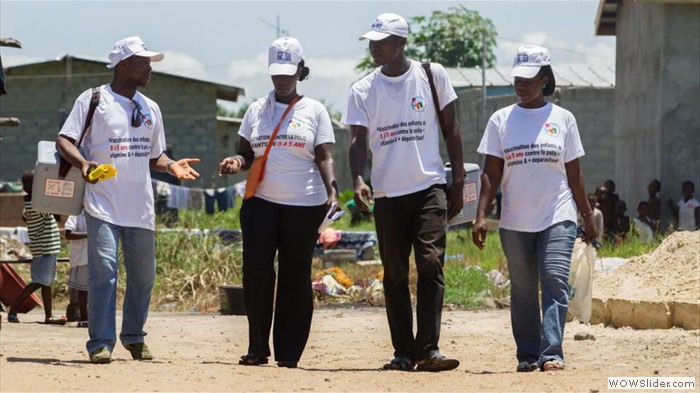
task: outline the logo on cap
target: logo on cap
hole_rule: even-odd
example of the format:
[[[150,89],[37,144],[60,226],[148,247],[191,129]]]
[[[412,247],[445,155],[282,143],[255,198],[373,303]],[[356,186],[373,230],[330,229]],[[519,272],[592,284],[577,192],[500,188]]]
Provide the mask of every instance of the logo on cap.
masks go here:
[[[383,24],[382,20],[376,19],[372,24],[370,29],[375,30],[379,30],[382,28]]]
[[[292,55],[290,52],[278,51],[277,54],[277,60],[280,61],[291,61],[292,59]]]
[[[529,61],[529,55],[524,53],[518,53],[516,57],[516,64],[518,64],[525,63]]]

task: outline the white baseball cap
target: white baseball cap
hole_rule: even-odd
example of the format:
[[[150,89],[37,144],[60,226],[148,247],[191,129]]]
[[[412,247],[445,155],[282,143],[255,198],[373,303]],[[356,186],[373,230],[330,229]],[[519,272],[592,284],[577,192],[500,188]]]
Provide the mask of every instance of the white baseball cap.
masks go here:
[[[268,62],[268,71],[270,75],[286,75],[290,76],[296,74],[298,69],[298,65],[303,58],[303,49],[301,43],[296,38],[290,37],[282,37],[272,42],[269,49]]]
[[[408,25],[405,19],[399,15],[390,13],[384,13],[379,15],[372,24],[369,31],[359,37],[360,41],[367,39],[374,41],[382,40],[391,35],[399,36],[404,38],[408,36]]]
[[[547,49],[536,45],[523,45],[518,48],[514,60],[513,69],[510,76],[513,77],[520,77],[529,79],[536,76],[542,66],[550,65],[550,56]]]
[[[164,54],[148,50],[145,44],[141,38],[137,36],[127,37],[116,42],[113,47],[108,56],[110,63],[107,67],[109,68],[113,68],[121,61],[133,56],[148,57],[155,62],[163,60]]]

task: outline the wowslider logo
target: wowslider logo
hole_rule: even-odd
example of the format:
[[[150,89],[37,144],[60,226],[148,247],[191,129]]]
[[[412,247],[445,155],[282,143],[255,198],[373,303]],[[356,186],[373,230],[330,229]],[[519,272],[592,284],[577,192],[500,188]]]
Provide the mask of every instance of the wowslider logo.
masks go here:
[[[608,377],[608,389],[612,390],[616,389],[631,390],[695,390],[696,388],[695,377]]]

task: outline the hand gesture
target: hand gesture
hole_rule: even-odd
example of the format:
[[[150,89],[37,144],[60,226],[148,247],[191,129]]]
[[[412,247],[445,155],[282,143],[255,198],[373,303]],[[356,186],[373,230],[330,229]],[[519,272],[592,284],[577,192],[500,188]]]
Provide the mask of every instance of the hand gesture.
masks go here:
[[[242,161],[239,156],[232,156],[224,159],[219,165],[220,170],[219,171],[219,176],[222,176],[226,174],[234,174],[238,172],[242,169]]]
[[[200,159],[196,158],[183,158],[169,165],[169,170],[172,175],[181,180],[194,180],[199,177],[199,173],[192,168],[189,164],[195,164],[200,162]]]

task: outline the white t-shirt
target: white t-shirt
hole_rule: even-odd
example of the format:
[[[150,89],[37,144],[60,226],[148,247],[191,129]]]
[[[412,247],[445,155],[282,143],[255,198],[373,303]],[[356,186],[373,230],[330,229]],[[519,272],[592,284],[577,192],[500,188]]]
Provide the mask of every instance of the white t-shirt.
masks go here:
[[[679,210],[678,214],[679,218],[678,223],[678,230],[687,230],[692,231],[696,229],[695,214],[695,209],[700,206],[700,202],[693,198],[686,202],[682,199],[677,202],[677,205]]]
[[[477,151],[481,154],[491,155],[505,160],[501,186],[503,196],[500,228],[524,232],[539,232],[555,224],[565,221],[577,222],[576,207],[566,174],[565,164],[584,155],[575,118],[570,112],[558,106],[549,103],[538,109],[526,109],[517,105],[513,105],[500,109],[491,116]]]
[[[369,147],[372,153],[371,181],[375,197],[392,197],[404,195],[425,189],[432,185],[445,183],[445,174],[439,150],[439,143],[441,132],[427,75],[419,62],[411,60],[411,66],[407,72],[397,77],[390,77],[382,74],[380,67],[353,85],[350,90],[344,123],[350,126],[356,125],[366,127],[368,131]],[[440,64],[430,63],[441,109],[457,98],[446,71]]]
[[[70,240],[70,253],[69,255],[71,268],[88,264],[87,249],[87,239],[80,239],[78,240]],[[82,211],[81,214],[77,216],[69,216],[65,224],[64,228],[73,232],[87,233],[87,226],[84,214]]]
[[[303,97],[292,108],[280,128],[268,155],[263,180],[257,186],[256,197],[280,204],[299,206],[316,206],[326,203],[328,196],[317,165],[315,161],[315,147],[325,143],[335,143],[333,128],[329,114],[323,104],[307,97]],[[287,107],[287,104],[274,102],[274,91],[267,96],[257,100],[251,104],[245,114],[238,134],[250,143],[257,158],[263,155],[270,137]]]
[[[112,92],[110,84],[100,86],[101,98],[92,120],[92,129],[84,138],[81,146],[86,159],[102,164],[111,164],[117,169],[117,175],[110,179],[86,185],[84,208],[92,216],[104,221],[121,226],[155,229],[155,220],[153,194],[150,178],[150,159],[158,158],[165,149],[166,144],[161,112],[157,104],[137,91],[133,99],[140,103],[144,119],[141,126],[137,128],[131,127],[132,113],[135,107],[131,99]],[[90,88],[79,96],[59,134],[78,140],[83,130],[91,97]]]

